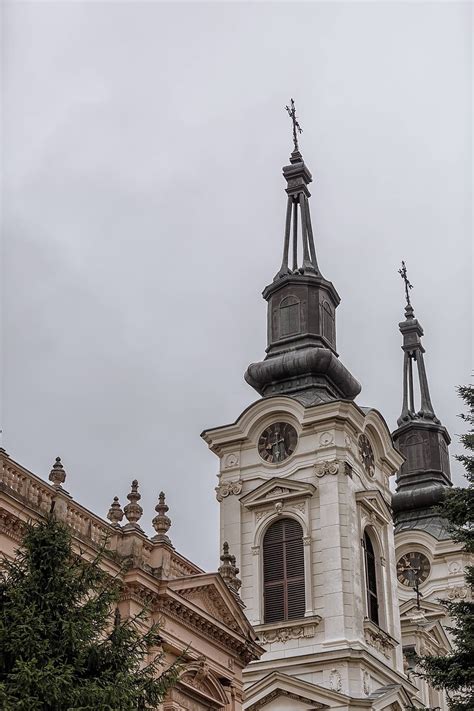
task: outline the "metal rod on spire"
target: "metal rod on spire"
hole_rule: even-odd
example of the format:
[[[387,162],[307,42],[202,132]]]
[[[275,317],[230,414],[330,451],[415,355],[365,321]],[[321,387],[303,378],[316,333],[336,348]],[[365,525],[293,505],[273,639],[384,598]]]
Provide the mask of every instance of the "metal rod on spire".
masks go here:
[[[296,114],[295,104],[293,98],[290,99],[291,109],[288,105],[284,106],[289,115],[292,121],[293,127],[293,134],[294,150],[297,151],[299,150],[298,144],[298,140],[297,135],[302,133],[303,131],[297,119]]]

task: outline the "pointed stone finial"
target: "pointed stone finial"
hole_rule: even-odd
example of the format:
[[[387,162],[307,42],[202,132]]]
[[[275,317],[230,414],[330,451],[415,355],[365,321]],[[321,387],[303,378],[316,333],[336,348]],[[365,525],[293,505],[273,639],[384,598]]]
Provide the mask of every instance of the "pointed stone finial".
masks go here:
[[[157,534],[151,539],[155,542],[165,543],[173,547],[167,533],[171,525],[171,520],[167,515],[169,508],[165,501],[165,495],[163,491],[159,493],[159,500],[155,508],[157,515],[152,519],[152,524]]]
[[[108,512],[107,517],[111,522],[114,527],[120,527],[120,523],[124,517],[124,513],[119,502],[119,497],[115,496]]]
[[[61,488],[61,485],[65,482],[66,476],[66,471],[65,471],[61,461],[61,457],[57,456],[49,475],[49,479],[52,483],[55,488]]]
[[[231,591],[238,595],[242,583],[237,576],[239,570],[236,566],[236,560],[235,556],[229,553],[229,544],[226,542],[223,543],[223,554],[220,556],[221,564],[218,569],[218,571]]]
[[[138,522],[143,513],[143,509],[138,503],[142,496],[138,492],[138,480],[132,480],[131,490],[127,497],[130,503],[124,507],[124,513],[129,523],[127,525],[140,529]]]

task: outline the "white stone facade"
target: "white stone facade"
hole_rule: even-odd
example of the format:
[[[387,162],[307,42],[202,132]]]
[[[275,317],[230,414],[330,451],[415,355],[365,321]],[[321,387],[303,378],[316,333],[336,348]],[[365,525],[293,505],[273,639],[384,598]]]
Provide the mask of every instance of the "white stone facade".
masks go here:
[[[221,543],[227,540],[241,570],[242,584],[241,593],[248,617],[267,651],[260,660],[251,664],[245,672],[246,694],[245,708],[254,711],[259,708],[272,709],[319,708],[351,709],[366,708],[404,708],[414,700],[420,702],[416,687],[406,677],[402,651],[395,547],[390,502],[389,479],[399,467],[403,459],[393,447],[389,431],[382,417],[374,410],[362,410],[352,402],[338,401],[306,408],[293,399],[283,396],[261,399],[249,407],[234,424],[206,431],[202,436],[220,459],[219,485],[216,490],[221,512],[220,523]],[[303,530],[305,573],[305,618],[265,625],[263,617],[262,541],[269,525],[281,516],[297,519]],[[260,457],[257,445],[260,434],[269,425],[277,421],[291,423],[298,432],[298,443],[294,453],[281,463],[269,464]],[[375,551],[380,620],[378,626],[368,619],[364,558],[361,542],[365,530],[369,530]],[[359,455],[358,439],[361,434],[368,436],[374,455],[374,469],[368,473]]]

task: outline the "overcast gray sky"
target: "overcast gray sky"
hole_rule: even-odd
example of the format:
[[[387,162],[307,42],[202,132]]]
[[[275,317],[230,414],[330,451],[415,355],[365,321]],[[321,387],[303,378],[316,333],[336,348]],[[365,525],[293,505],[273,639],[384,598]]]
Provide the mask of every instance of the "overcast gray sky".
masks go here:
[[[263,358],[266,338],[266,305],[260,293],[280,265],[285,204],[282,170],[291,149],[291,129],[283,106],[294,96],[303,130],[301,149],[314,178],[311,205],[319,263],[325,276],[333,281],[343,300],[336,314],[340,358],[363,385],[357,403],[378,408],[393,429],[401,407],[402,350],[398,324],[403,315],[403,285],[397,272],[401,258],[407,261],[415,311],[425,330],[426,360],[434,407],[454,438],[461,430],[456,385],[468,382],[472,367],[471,96],[471,3],[223,3],[5,2],[3,6],[3,215],[2,228],[3,338],[2,443],[12,457],[45,479],[58,453],[68,472],[66,486],[76,500],[104,516],[115,494],[125,504],[131,478],[139,478],[147,532],[160,488],[166,490],[172,521],[171,537],[179,550],[207,568],[216,569],[218,553],[218,506],[214,496],[217,461],[198,436],[203,429],[232,421],[258,396],[242,380],[247,363]],[[460,465],[452,462],[459,482]]]

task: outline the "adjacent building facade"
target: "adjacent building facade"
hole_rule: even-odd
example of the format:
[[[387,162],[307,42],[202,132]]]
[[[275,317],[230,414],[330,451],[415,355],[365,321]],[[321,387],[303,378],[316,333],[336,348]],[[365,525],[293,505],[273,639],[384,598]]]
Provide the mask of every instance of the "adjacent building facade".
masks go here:
[[[54,465],[47,483],[14,461],[1,449],[0,454],[0,551],[10,558],[21,541],[25,522],[37,520],[51,510],[72,529],[74,549],[93,558],[105,539],[116,556],[103,558],[103,563],[114,577],[122,578],[124,590],[120,606],[123,618],[136,615],[146,602],[152,622],[159,622],[164,667],[185,653],[186,667],[179,681],[161,708],[165,711],[241,711],[243,702],[242,670],[252,660],[256,659],[263,651],[256,641],[256,634],[245,617],[237,591],[240,583],[234,561],[226,546],[221,559],[220,572],[206,573],[175,550],[168,535],[171,523],[164,495],[160,494],[153,525],[157,534],[151,538],[146,536],[139,524],[142,513],[137,481],[132,482],[127,505],[122,509],[116,496],[109,511],[107,522],[75,502],[64,488],[66,474],[59,458]],[[132,565],[124,572],[120,563],[126,558]]]

